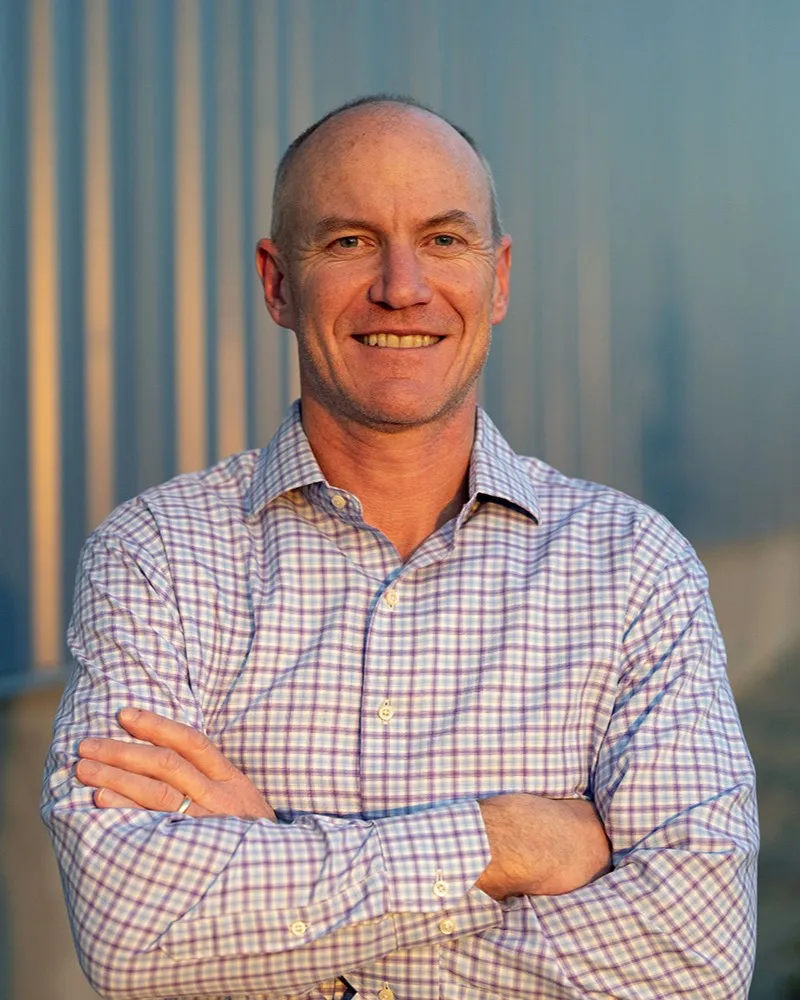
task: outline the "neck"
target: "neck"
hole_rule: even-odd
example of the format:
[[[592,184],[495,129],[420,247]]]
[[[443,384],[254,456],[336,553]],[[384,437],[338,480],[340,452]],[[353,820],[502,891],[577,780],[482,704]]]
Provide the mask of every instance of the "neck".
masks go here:
[[[445,421],[389,432],[334,417],[314,400],[303,396],[301,400],[303,427],[325,478],[330,484],[358,496],[362,504],[365,521],[382,532],[395,546],[404,561],[434,531],[459,512],[467,498],[467,480],[475,427],[475,400],[474,396]]]

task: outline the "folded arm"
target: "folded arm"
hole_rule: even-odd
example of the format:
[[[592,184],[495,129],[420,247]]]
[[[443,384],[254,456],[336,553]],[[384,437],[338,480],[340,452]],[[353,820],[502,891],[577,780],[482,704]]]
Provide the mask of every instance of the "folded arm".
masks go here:
[[[189,682],[180,619],[164,564],[110,536],[101,534],[86,546],[69,642],[78,663],[59,708],[47,769],[43,814],[53,837],[81,962],[94,987],[104,996],[137,998],[253,992],[302,993],[312,985],[403,949],[440,943],[444,935],[472,935],[502,923],[502,911],[495,900],[513,891],[544,891],[557,854],[537,849],[533,830],[528,865],[516,870],[496,842],[491,847],[487,834],[509,823],[512,814],[492,800],[486,825],[478,802],[464,802],[369,822],[325,816],[303,816],[291,823],[277,822],[268,801],[202,737],[203,717]],[[171,742],[146,728],[155,721],[149,712],[183,722],[184,754],[140,742]],[[572,860],[574,885],[581,884],[594,874],[579,851]],[[588,820],[573,803],[563,815],[583,837]],[[146,711],[120,728],[120,709],[133,703]],[[173,812],[186,793],[194,799],[188,816]],[[541,828],[551,843],[555,812]],[[454,922],[455,932],[442,931],[443,913]],[[119,783],[120,774],[144,780],[137,785]],[[97,760],[111,750],[117,761]],[[198,772],[189,779],[183,760]],[[83,759],[76,769],[79,743]]]
[[[444,967],[455,975],[472,969],[474,986],[487,996],[524,997],[508,988],[509,981],[539,983],[543,995],[566,1000],[613,997],[617,1000],[746,999],[752,972],[755,941],[755,898],[758,831],[753,765],[743,737],[725,671],[725,651],[708,597],[706,575],[690,547],[660,518],[648,530],[634,560],[629,611],[622,643],[616,704],[592,773],[594,799],[614,849],[613,872],[564,896],[527,896],[504,913],[503,926],[459,941],[453,953],[443,955]]]

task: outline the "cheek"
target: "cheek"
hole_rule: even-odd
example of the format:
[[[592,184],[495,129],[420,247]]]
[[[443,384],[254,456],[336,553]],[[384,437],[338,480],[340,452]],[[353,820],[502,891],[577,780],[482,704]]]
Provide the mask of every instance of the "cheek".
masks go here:
[[[299,289],[298,301],[303,304],[298,313],[304,318],[306,325],[314,328],[323,336],[329,336],[341,325],[367,302],[366,285],[363,277],[354,272],[352,268],[342,268],[318,275]]]
[[[430,279],[462,314],[468,321],[471,316],[485,316],[491,308],[495,291],[495,280],[494,271],[483,263],[465,262],[456,267],[451,266],[432,269]]]

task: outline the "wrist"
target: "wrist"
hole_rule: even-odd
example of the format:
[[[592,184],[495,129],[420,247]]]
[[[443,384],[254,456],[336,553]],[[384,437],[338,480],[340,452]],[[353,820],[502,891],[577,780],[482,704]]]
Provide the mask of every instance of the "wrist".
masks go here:
[[[521,895],[532,891],[533,872],[524,830],[518,820],[526,795],[521,793],[502,795],[480,801],[479,804],[488,840],[491,860],[475,885],[497,901],[516,895]]]

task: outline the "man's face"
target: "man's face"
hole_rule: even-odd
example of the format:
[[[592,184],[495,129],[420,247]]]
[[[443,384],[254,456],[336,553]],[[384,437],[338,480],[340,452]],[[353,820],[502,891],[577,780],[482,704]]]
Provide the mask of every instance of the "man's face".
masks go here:
[[[473,149],[443,121],[421,111],[372,108],[346,113],[327,123],[310,139],[290,179],[288,193],[289,246],[279,247],[265,240],[259,245],[259,263],[269,310],[278,324],[294,330],[298,339],[303,400],[313,400],[337,420],[390,430],[429,423],[475,403],[475,383],[488,353],[492,326],[505,316],[510,264],[510,239],[495,247],[491,233],[490,197],[485,173]]]

